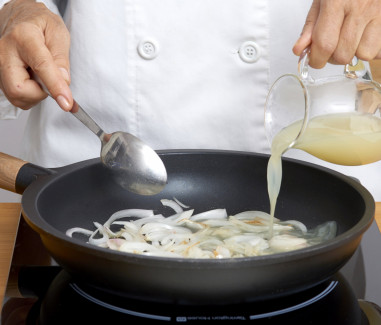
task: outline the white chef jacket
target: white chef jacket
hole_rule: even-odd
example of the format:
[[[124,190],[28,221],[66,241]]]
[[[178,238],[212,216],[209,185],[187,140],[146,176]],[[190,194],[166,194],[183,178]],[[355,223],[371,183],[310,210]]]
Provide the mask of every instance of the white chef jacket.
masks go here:
[[[270,150],[264,131],[264,104],[270,83],[270,74],[279,75],[278,67],[284,65],[295,71],[297,58],[291,54],[292,44],[300,33],[308,5],[295,6],[298,23],[288,17],[276,6],[282,2],[242,0],[238,5],[236,1],[204,0],[181,1],[175,0],[138,0],[91,1],[78,0],[67,2],[64,18],[71,33],[71,62],[72,90],[75,98],[101,126],[107,132],[122,130],[132,133],[156,149],[193,148],[230,149],[264,152]],[[71,115],[64,112],[49,98],[31,112],[30,123],[26,131],[24,157],[29,161],[47,166],[57,166],[99,156],[100,142]],[[278,33],[275,27],[271,27],[276,21],[285,26],[289,20],[294,33],[285,33],[284,38],[272,38],[271,33]],[[252,45],[256,51],[254,60],[245,57],[245,44]],[[147,47],[152,53],[146,55]],[[53,3],[45,1],[52,8]],[[271,70],[272,62],[276,63]]]
[[[155,149],[172,149],[201,148],[239,150],[254,152],[269,152],[270,148],[264,129],[264,109],[266,96],[272,83],[280,76],[286,73],[297,73],[297,58],[292,53],[292,46],[299,36],[312,0],[154,0],[70,0],[64,1],[44,0],[48,7],[57,13],[59,9],[71,33],[71,46],[70,55],[72,83],[71,87],[74,97],[106,132],[125,131],[134,134]],[[31,110],[25,133],[21,158],[44,167],[57,167],[100,156],[100,141],[69,113],[63,112],[50,97]],[[300,151],[290,150],[287,155],[325,165],[357,178],[369,189],[377,201],[381,201],[381,162],[359,167],[345,167],[329,164]],[[14,118],[17,114],[16,109],[0,96],[0,118]],[[343,73],[343,67],[329,65],[324,69],[312,72],[315,77]],[[370,298],[378,289],[369,283]],[[374,272],[377,280],[377,268],[371,268],[366,272]]]
[[[171,149],[198,148],[239,150],[255,152],[269,152],[270,147],[264,131],[264,105],[269,88],[279,75],[297,72],[297,59],[291,50],[302,29],[311,1],[257,0],[159,0],[91,0],[60,1],[44,0],[48,7],[56,13],[60,9],[71,35],[71,87],[74,97],[106,132],[125,131],[134,134],[155,149]],[[56,167],[99,156],[101,142],[72,115],[62,111],[52,99],[48,98],[30,111],[21,158],[46,167]],[[357,178],[368,188],[377,200],[381,201],[381,163],[357,167],[345,167],[329,164],[297,150],[290,150],[288,155],[322,164]],[[5,100],[0,100],[0,117],[5,118],[17,115],[14,108]],[[316,76],[342,73],[343,67],[330,66],[320,71],[315,71]]]

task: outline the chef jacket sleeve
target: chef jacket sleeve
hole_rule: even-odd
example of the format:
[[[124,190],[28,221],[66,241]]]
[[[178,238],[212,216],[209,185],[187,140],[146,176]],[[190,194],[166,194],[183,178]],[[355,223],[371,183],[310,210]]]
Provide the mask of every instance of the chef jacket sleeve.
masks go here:
[[[10,103],[4,95],[2,91],[0,89],[0,119],[16,119],[19,115],[21,111],[21,109],[14,106]]]

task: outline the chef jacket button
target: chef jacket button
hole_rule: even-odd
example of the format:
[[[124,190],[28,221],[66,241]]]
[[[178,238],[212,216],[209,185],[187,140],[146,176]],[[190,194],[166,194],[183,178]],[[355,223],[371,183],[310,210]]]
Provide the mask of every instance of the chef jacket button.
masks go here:
[[[244,62],[249,63],[253,63],[257,61],[259,59],[260,55],[260,49],[258,45],[254,42],[252,41],[245,41],[240,47],[238,52],[240,57]]]
[[[157,42],[152,39],[144,39],[138,44],[138,48],[137,49],[140,56],[145,59],[148,60],[154,59],[158,55],[159,49]]]

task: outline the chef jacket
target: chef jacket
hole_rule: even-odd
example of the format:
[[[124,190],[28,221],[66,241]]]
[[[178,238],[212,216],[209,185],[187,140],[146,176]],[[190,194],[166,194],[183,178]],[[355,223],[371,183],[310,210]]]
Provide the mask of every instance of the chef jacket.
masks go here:
[[[192,148],[237,150],[269,153],[270,147],[264,128],[264,105],[270,86],[278,77],[286,73],[297,73],[298,58],[292,54],[292,47],[301,32],[311,1],[289,0],[222,0],[91,0],[60,1],[44,0],[45,4],[53,11],[62,15],[71,35],[70,59],[73,96],[103,129],[109,133],[120,130],[132,133],[155,149],[179,149]],[[100,141],[72,115],[61,110],[52,98],[47,98],[42,103],[31,109],[20,156],[27,161],[47,167],[56,167],[100,156]],[[381,188],[378,184],[381,177],[381,162],[359,167],[346,167],[329,164],[298,150],[290,150],[287,155],[321,164],[357,178],[370,190],[377,200],[381,200]],[[19,109],[12,106],[3,96],[0,100],[0,118],[17,117]],[[343,73],[343,67],[328,65],[323,70],[313,71],[316,77]]]

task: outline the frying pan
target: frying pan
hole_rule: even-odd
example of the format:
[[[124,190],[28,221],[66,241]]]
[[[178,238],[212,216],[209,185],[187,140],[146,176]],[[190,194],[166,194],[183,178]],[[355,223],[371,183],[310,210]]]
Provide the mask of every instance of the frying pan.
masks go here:
[[[282,220],[295,219],[305,223],[309,229],[332,219],[337,222],[338,234],[335,238],[318,245],[294,251],[266,256],[223,259],[194,259],[151,257],[114,251],[89,245],[85,239],[70,238],[65,235],[66,229],[77,226],[94,230],[93,221],[104,223],[114,211],[130,208],[154,209],[158,213],[165,215],[174,213],[160,203],[160,199],[175,197],[195,209],[195,213],[217,208],[226,208],[229,214],[250,210],[269,211],[266,171],[269,156],[264,154],[230,151],[202,150],[167,150],[158,152],[167,168],[168,183],[162,192],[153,196],[141,196],[129,192],[118,186],[109,171],[102,166],[98,158],[55,169],[47,169],[13,159],[5,155],[0,156],[1,169],[0,182],[4,188],[23,194],[22,199],[23,215],[27,222],[40,236],[43,243],[52,256],[74,279],[85,290],[99,290],[125,297],[156,302],[186,304],[223,304],[263,300],[277,298],[302,291],[325,281],[338,271],[354,253],[363,235],[374,219],[375,204],[372,196],[358,181],[327,168],[291,159],[283,159],[283,178],[275,216]]]

